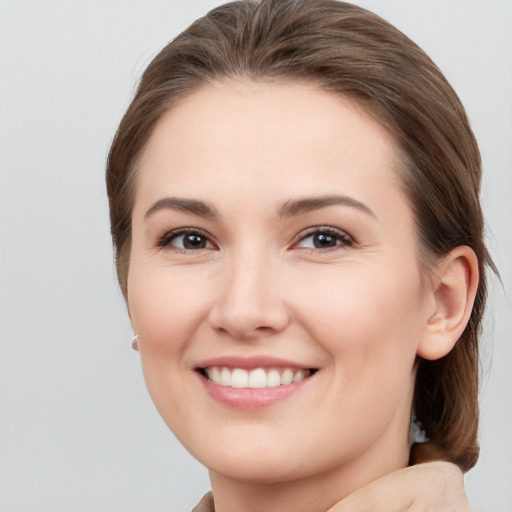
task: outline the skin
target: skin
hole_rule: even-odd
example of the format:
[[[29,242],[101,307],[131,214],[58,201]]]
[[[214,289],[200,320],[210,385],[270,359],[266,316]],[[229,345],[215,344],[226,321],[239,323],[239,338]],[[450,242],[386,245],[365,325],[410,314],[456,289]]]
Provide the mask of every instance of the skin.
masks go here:
[[[435,461],[406,468],[387,475],[365,486],[340,502],[326,512],[396,512],[409,511],[414,512],[431,511],[454,512],[472,512],[465,493],[461,471],[453,464],[440,461]]]
[[[412,466],[389,474],[365,486],[330,508],[327,512],[402,512],[407,511],[420,512],[424,511],[461,512],[472,512],[465,493],[461,471],[454,465],[448,462],[436,461]],[[193,510],[193,512],[211,512],[214,506],[212,496],[209,492]]]
[[[313,85],[239,81],[213,85],[196,91],[165,114],[158,123],[140,160],[133,216],[133,238],[128,279],[128,306],[148,388],[161,415],[183,445],[209,469],[217,512],[291,510],[309,512],[324,511],[366,484],[406,466],[409,454],[408,432],[417,355],[434,359],[447,353],[461,333],[470,310],[477,265],[466,247],[454,252],[431,276],[423,276],[419,264],[419,248],[413,215],[396,173],[397,159],[391,135],[353,102],[315,89]],[[262,356],[278,357],[316,371],[295,393],[266,407],[233,407],[217,401],[208,393],[196,368],[201,361],[220,356]],[[336,195],[345,202],[302,209],[284,207],[295,201]],[[170,204],[165,198],[206,202],[216,216]],[[199,248],[185,247],[181,228],[199,229]],[[314,246],[326,227],[331,229],[327,245]]]

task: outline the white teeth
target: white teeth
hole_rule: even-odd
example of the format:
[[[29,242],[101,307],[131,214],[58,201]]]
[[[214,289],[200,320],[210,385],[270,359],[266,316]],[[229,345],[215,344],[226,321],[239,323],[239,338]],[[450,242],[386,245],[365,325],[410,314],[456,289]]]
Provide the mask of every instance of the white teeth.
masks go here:
[[[231,373],[227,368],[223,368],[221,372],[220,378],[218,382],[219,384],[223,386],[227,386],[231,387]],[[212,373],[212,378],[213,376],[213,371]]]
[[[290,368],[286,368],[288,369],[285,369],[281,376],[281,384],[283,385],[287,385],[292,383],[293,382],[294,372]]]
[[[219,382],[221,378],[221,374],[219,369],[217,368],[219,367],[214,367],[210,369],[210,373],[208,376],[210,379],[216,382]]]
[[[276,387],[280,385],[281,385],[281,378],[279,372],[275,369],[273,369],[268,372],[267,377],[267,387]]]
[[[259,369],[252,370],[249,375],[249,388],[265,388],[267,385],[267,377],[264,369],[258,368]]]
[[[306,376],[306,371],[302,370],[298,370],[294,375],[293,380],[294,383],[299,382],[305,378]]]
[[[249,378],[247,370],[237,368],[232,371],[231,376],[231,386],[234,388],[244,388],[248,387],[249,383]]]
[[[311,370],[295,370],[288,368],[281,370],[274,368],[267,369],[259,368],[249,371],[239,368],[230,369],[226,367],[214,367],[205,368],[205,372],[208,379],[219,385],[226,387],[241,388],[270,388],[299,382],[311,375]]]

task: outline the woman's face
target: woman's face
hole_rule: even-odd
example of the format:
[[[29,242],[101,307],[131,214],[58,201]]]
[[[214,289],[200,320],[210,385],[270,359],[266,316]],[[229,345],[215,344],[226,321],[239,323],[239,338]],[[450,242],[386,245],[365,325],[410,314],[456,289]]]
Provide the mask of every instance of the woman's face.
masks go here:
[[[393,143],[388,133],[353,102],[300,83],[255,83],[247,81],[222,83],[199,90],[168,111],[159,121],[140,162],[133,218],[133,239],[128,280],[128,304],[149,391],[161,415],[187,449],[215,474],[252,482],[281,482],[334,472],[368,480],[407,464],[408,432],[416,353],[429,312],[422,290],[414,217],[398,181]]]

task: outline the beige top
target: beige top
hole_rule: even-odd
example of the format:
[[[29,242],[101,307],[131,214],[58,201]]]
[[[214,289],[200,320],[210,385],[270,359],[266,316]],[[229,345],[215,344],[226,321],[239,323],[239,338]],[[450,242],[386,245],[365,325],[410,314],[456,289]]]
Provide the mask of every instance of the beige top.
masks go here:
[[[192,511],[193,512],[215,512],[213,497],[212,493],[208,492],[201,500],[198,504]]]

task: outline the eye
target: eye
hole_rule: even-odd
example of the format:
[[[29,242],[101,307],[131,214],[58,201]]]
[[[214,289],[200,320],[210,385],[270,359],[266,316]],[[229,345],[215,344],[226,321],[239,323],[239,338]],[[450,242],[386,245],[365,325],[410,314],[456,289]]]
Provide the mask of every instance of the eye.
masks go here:
[[[179,250],[191,250],[212,249],[214,246],[209,239],[208,235],[204,231],[196,229],[187,228],[185,229],[176,230],[165,234],[158,243],[158,247],[168,247],[175,248]]]
[[[329,227],[321,227],[319,228],[315,228],[304,235],[300,239],[294,246],[298,248],[313,249],[323,249],[327,250],[339,247],[353,246],[353,239],[343,231]]]

